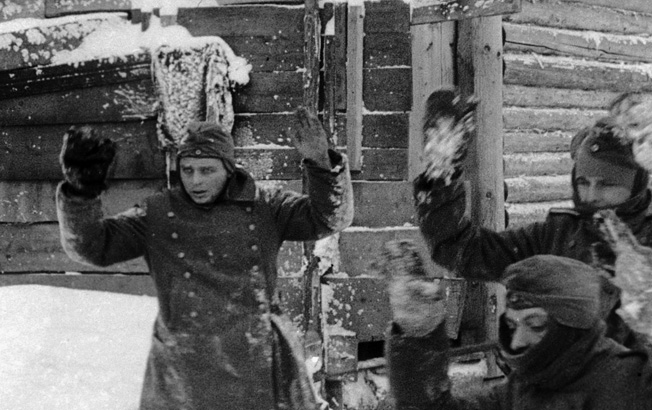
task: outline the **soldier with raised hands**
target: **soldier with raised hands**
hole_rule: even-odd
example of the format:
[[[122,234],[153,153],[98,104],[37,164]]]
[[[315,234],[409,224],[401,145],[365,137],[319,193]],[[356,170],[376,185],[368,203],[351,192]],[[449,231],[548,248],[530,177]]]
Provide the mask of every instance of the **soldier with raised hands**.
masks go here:
[[[620,136],[622,129],[612,117],[606,117],[577,133],[571,141],[571,156],[574,161],[571,179],[574,208],[552,208],[545,220],[517,228],[498,232],[477,225],[466,216],[465,188],[462,179],[463,160],[469,139],[473,134],[473,112],[476,103],[462,100],[454,89],[437,90],[429,97],[423,131],[426,142],[423,158],[422,173],[414,180],[414,194],[418,224],[434,261],[461,277],[478,280],[500,281],[508,265],[535,255],[549,254],[563,256],[578,260],[595,267],[602,284],[601,313],[607,324],[607,335],[627,347],[652,351],[647,340],[629,327],[616,312],[620,305],[619,289],[612,284],[616,255],[592,217],[597,211],[611,209],[626,223],[641,245],[648,246],[652,245],[652,217],[648,210],[652,197],[648,187],[649,173],[635,160],[630,143],[624,143]]]
[[[592,267],[570,258],[550,255],[537,255],[508,266],[503,274],[506,291],[506,309],[499,321],[499,347],[512,372],[502,381],[489,387],[453,391],[447,374],[449,345],[445,329],[445,290],[441,278],[447,271],[428,272],[413,243],[406,241],[386,243],[382,268],[388,291],[392,316],[386,345],[391,397],[397,410],[509,410],[532,409],[563,410],[579,409],[590,410],[648,410],[652,408],[652,369],[647,354],[627,349],[604,335],[605,325],[600,317],[599,304],[600,282]]]
[[[328,148],[328,135],[315,115],[302,107],[296,112],[294,128],[289,136],[303,158],[303,166],[307,175],[307,195],[260,186],[247,171],[236,164],[232,136],[218,123],[189,122],[187,136],[180,141],[177,155],[181,184],[147,198],[143,205],[112,216],[103,215],[101,193],[107,186],[106,180],[117,146],[88,127],[72,128],[66,133],[60,158],[65,180],[59,185],[56,197],[62,244],[67,254],[76,261],[98,266],[106,266],[143,256],[156,287],[159,304],[141,399],[140,410],[219,409],[315,409],[318,401],[302,357],[302,349],[295,337],[296,332],[280,310],[276,288],[278,251],[285,240],[298,241],[317,240],[343,230],[353,221],[352,187],[346,157]]]

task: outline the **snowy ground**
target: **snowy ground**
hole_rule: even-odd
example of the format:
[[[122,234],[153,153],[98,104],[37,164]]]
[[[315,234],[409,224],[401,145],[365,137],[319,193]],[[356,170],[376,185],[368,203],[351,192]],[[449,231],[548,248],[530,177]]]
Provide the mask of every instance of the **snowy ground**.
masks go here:
[[[86,410],[90,409],[131,410],[137,409],[153,323],[157,309],[156,299],[151,297],[33,285],[0,287],[0,398],[0,410]]]

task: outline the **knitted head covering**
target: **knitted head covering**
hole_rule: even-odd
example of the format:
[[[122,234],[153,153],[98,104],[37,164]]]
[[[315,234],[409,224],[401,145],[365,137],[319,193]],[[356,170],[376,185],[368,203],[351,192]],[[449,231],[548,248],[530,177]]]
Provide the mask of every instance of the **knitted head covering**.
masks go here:
[[[233,172],[235,168],[234,146],[233,139],[229,132],[220,124],[208,122],[190,121],[187,127],[187,135],[180,140],[176,158],[180,159],[184,157],[203,158],[217,158],[222,160],[226,168],[229,172]]]
[[[517,310],[534,307],[543,308],[556,322],[569,327],[583,329],[588,329],[594,326],[599,317],[599,282],[598,273],[591,267],[579,261],[565,257],[550,255],[537,255],[508,266],[505,272],[505,284],[507,291],[506,299],[507,307]]]
[[[574,137],[571,143],[571,155],[575,162],[575,178],[586,176],[597,177],[602,177],[609,181],[625,186],[633,187],[637,171],[641,168],[635,161],[632,151],[631,144],[622,141],[627,141],[617,136],[621,131],[612,118],[605,117],[592,126],[581,131]]]

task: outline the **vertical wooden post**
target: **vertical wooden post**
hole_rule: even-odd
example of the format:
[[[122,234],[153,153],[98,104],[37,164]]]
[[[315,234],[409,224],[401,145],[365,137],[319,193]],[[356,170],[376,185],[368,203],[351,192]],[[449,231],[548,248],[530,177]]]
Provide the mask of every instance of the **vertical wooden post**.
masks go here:
[[[348,7],[347,28],[347,109],[346,113],[347,145],[347,153],[351,170],[361,170],[362,164],[362,124],[363,102],[363,56],[364,22],[365,11],[364,4],[356,5],[349,3]]]
[[[420,157],[424,146],[422,130],[422,123],[425,111],[425,102],[431,93],[442,86],[454,86],[454,48],[455,22],[444,22],[442,23],[411,25],[412,51],[412,107],[409,118],[408,169],[408,178],[412,181],[420,172]]]
[[[503,127],[502,108],[503,97],[502,62],[503,55],[502,44],[502,19],[499,15],[462,20],[459,21],[458,52],[458,76],[460,89],[465,96],[474,94],[480,101],[476,113],[476,132],[470,144],[466,171],[473,188],[471,194],[471,214],[474,221],[482,226],[498,231],[503,230],[505,222],[504,217]],[[497,340],[498,301],[501,285],[487,284],[487,302],[485,306],[484,339]],[[494,376],[499,372],[490,353],[488,362],[489,368],[489,376]]]

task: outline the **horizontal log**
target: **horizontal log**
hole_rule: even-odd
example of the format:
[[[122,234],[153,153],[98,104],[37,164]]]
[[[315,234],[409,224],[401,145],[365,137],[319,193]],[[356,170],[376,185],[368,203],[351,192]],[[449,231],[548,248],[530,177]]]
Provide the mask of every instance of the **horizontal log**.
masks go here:
[[[363,64],[365,68],[379,68],[386,67],[407,66],[411,66],[411,40],[409,32],[394,32],[386,33],[365,33],[364,39],[363,58]]]
[[[364,69],[363,90],[363,97],[364,107],[370,111],[409,111],[411,108],[411,91],[412,87],[411,78],[411,67],[392,67],[390,68]]]
[[[24,0],[20,2],[9,2],[6,4],[0,2],[0,23],[21,18],[30,18],[39,19],[44,17],[45,11],[45,4],[43,0]]]
[[[633,91],[652,92],[652,84],[649,80],[649,68],[647,64],[620,64],[589,61],[563,57],[506,54],[504,58],[506,63],[506,70],[504,80],[505,84],[512,84],[524,86],[555,88],[564,88],[588,90],[605,90],[617,92]]]
[[[363,113],[362,128],[362,146],[370,148],[403,148],[407,149],[408,143],[409,121],[409,115],[406,113],[384,112],[367,112]],[[346,114],[336,114],[335,135],[338,146],[346,146],[347,141],[346,128]]]
[[[628,35],[618,35],[602,33],[592,31],[588,32],[525,25],[504,23],[506,35],[505,53],[513,52],[522,53],[532,52],[545,55],[558,55],[587,58],[595,60],[637,62],[652,62],[652,53],[651,48],[652,40],[648,37]]]
[[[511,203],[520,203],[569,200],[572,195],[572,188],[570,175],[553,175],[555,176],[521,177],[507,178],[505,181],[507,185],[509,194],[507,200]]]
[[[35,128],[25,127],[8,127],[0,130],[0,180],[61,179],[62,176],[58,159],[64,133],[68,129],[68,125],[53,125]],[[94,126],[103,136],[108,137],[118,143],[118,149],[114,167],[110,175],[116,179],[130,179],[134,178],[147,179],[158,179],[165,178],[165,161],[163,153],[159,149],[159,144],[153,131],[154,123],[150,121],[130,124],[126,127],[124,123],[111,123],[95,124]]]
[[[143,274],[149,272],[143,257],[105,267],[100,267],[83,264],[72,261],[64,252],[60,243],[59,228],[57,223],[39,223],[37,224],[0,224],[0,248],[3,252],[0,256],[0,274],[19,273],[64,272],[96,273],[100,272],[130,274]],[[277,262],[279,276],[289,277],[298,275],[301,271],[303,260],[302,242],[286,242],[281,248]]]
[[[131,0],[97,0],[90,2],[83,0],[45,0],[45,17],[49,18],[63,16],[73,14],[109,11],[129,11],[131,8]]]
[[[555,108],[594,109],[606,109],[609,105],[620,93],[615,91],[595,90],[584,90],[560,88],[530,87],[513,84],[508,84],[503,87],[503,96],[504,106]]]
[[[607,7],[594,7],[590,4],[573,1],[541,1],[523,0],[521,12],[506,16],[506,20],[514,23],[553,27],[575,30],[591,30],[603,32],[618,33],[643,34],[652,32],[652,16],[634,13],[625,13],[617,8]]]
[[[555,201],[551,202],[540,202],[517,204],[508,203],[506,207],[509,217],[509,224],[508,228],[512,229],[525,226],[535,222],[544,221],[549,210],[554,207],[559,208],[567,208],[572,207],[572,201]]]
[[[576,131],[594,123],[598,119],[606,115],[606,111],[596,110],[560,109],[547,108],[543,109],[535,108],[507,107],[503,110],[504,125],[505,130],[539,130],[552,131],[556,130],[569,131]]]
[[[413,6],[412,10],[411,19],[412,24],[424,24],[439,23],[454,20],[458,20],[509,14],[520,11],[521,0],[499,0],[488,2],[480,2],[473,0],[458,0],[453,2],[436,3],[432,5],[422,6]]]
[[[593,6],[600,6],[618,10],[627,11],[632,11],[650,14],[652,14],[652,4],[647,0],[620,0],[616,2],[612,0],[572,0],[582,3]]]
[[[510,154],[504,155],[505,171],[505,178],[511,178],[525,176],[549,176],[570,174],[572,167],[572,161],[568,153],[527,153],[523,154]]]
[[[410,9],[409,4],[401,0],[384,0],[379,2],[373,1],[365,1],[365,10],[364,29],[365,35],[379,33],[410,33]]]
[[[527,153],[550,152],[556,152],[565,153],[569,152],[570,143],[575,132],[557,131],[524,130],[526,131],[507,131],[504,135],[504,154]]]

